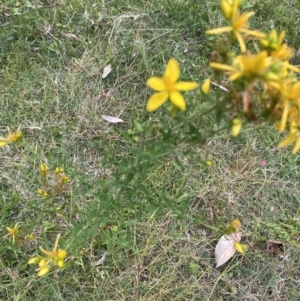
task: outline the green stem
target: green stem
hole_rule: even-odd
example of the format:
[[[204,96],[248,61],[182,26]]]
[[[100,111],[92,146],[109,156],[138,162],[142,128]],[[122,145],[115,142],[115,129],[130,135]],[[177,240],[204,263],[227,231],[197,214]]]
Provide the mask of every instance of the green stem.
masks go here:
[[[214,105],[205,111],[198,114],[194,116],[193,116],[187,120],[187,123],[191,123],[196,120],[212,112],[217,106],[217,104]],[[152,137],[148,138],[142,141],[146,142],[151,141],[156,139],[161,135],[159,134]],[[172,130],[176,130],[183,126],[183,122],[181,122],[181,123],[175,126],[174,127]]]

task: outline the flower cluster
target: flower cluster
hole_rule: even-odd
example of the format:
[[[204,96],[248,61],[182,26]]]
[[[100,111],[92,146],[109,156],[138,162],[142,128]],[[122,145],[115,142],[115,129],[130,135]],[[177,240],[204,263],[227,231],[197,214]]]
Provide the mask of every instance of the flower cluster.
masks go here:
[[[221,7],[224,18],[229,22],[230,26],[209,30],[206,32],[209,34],[230,33],[228,40],[229,44],[228,51],[219,51],[219,56],[209,65],[215,70],[215,74],[220,77],[220,75],[225,74],[229,77],[228,95],[223,102],[230,105],[235,116],[232,123],[232,135],[236,137],[241,129],[241,121],[243,117],[250,121],[258,121],[261,119],[277,122],[276,129],[282,132],[288,127],[289,131],[289,135],[279,143],[279,147],[285,147],[295,142],[292,152],[294,154],[300,150],[300,81],[297,80],[296,73],[300,73],[299,69],[287,62],[293,55],[293,51],[284,42],[285,32],[277,33],[274,29],[269,33],[265,33],[248,29],[248,20],[255,12],[240,13],[239,8],[240,0],[221,0]],[[259,47],[252,47],[257,50],[254,54],[247,50],[245,39],[250,36],[255,37],[259,43]],[[240,46],[242,54],[238,54],[230,52],[230,47],[236,40]],[[228,55],[229,51],[232,55]]]
[[[70,182],[70,178],[65,175],[63,168],[59,167],[55,167],[54,171],[50,172],[48,167],[45,163],[41,163],[40,166],[41,180],[43,184],[44,187],[37,190],[38,194],[45,198],[49,198],[49,195],[57,194],[61,193],[64,189],[65,185]]]
[[[47,256],[38,256],[31,258],[28,262],[28,264],[37,264],[40,266],[37,268],[38,274],[38,276],[43,276],[47,274],[50,270],[51,266],[57,266],[61,269],[64,265],[64,260],[67,254],[67,252],[63,249],[59,249],[58,251],[58,244],[60,236],[60,234],[58,234],[56,238],[55,244],[51,252],[46,250],[42,247],[40,247],[40,251]]]
[[[222,13],[229,26],[208,30],[206,34],[227,34],[226,42],[221,39],[211,60],[210,67],[215,71],[216,81],[223,81],[222,75],[228,76],[229,80],[228,87],[224,88],[221,84],[213,83],[227,91],[223,99],[217,100],[219,109],[221,108],[222,114],[228,109],[232,111],[233,116],[231,122],[231,134],[235,137],[239,134],[242,128],[242,120],[245,119],[249,122],[271,121],[276,123],[276,129],[282,132],[288,127],[290,134],[277,145],[282,148],[295,143],[292,153],[293,155],[300,150],[300,82],[295,74],[300,73],[300,69],[290,64],[289,60],[293,55],[293,51],[284,42],[285,32],[278,33],[273,29],[268,33],[249,29],[248,21],[255,13],[251,11],[241,13],[239,7],[243,0],[221,0],[221,7]],[[152,77],[147,81],[147,85],[156,91],[149,99],[147,105],[147,110],[151,112],[157,109],[170,98],[171,104],[169,110],[170,116],[175,116],[178,110],[186,111],[186,103],[180,92],[193,90],[199,86],[196,82],[178,82],[180,71],[178,63],[175,59],[170,59],[162,77]],[[209,93],[211,80],[207,78],[201,88],[202,96]],[[252,52],[247,48],[246,43],[248,38],[257,39],[259,46],[255,43],[252,48],[256,50]],[[242,53],[236,53],[231,47],[237,41]]]
[[[8,145],[9,144],[15,143],[21,139],[22,137],[23,136],[21,130],[20,132],[20,127],[18,128],[16,132],[11,132],[10,128],[8,127],[7,126],[8,135],[4,138],[5,137],[0,137],[0,147],[4,147]]]

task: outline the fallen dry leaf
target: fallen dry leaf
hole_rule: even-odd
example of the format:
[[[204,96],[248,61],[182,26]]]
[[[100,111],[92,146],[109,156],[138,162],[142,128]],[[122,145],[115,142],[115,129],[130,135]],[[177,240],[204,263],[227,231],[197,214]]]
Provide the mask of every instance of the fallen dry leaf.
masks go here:
[[[100,116],[105,120],[111,123],[121,123],[125,121],[121,119],[120,118],[106,115],[105,115]]]
[[[285,248],[284,244],[280,241],[275,240],[271,239],[270,239],[266,241],[266,244],[268,252],[273,253],[278,253],[282,254],[285,253]]]
[[[215,251],[216,268],[220,267],[222,265],[227,262],[230,258],[232,258],[236,252],[236,249],[234,245],[235,242],[240,242],[241,238],[241,235],[238,231],[237,233],[233,233],[229,235],[223,235],[218,242],[216,246]]]
[[[112,70],[111,64],[107,65],[106,67],[104,67],[102,75],[102,78],[106,78]]]
[[[77,35],[71,33],[67,33],[62,31],[61,32],[60,31],[61,35],[70,39],[77,39],[78,38]]]

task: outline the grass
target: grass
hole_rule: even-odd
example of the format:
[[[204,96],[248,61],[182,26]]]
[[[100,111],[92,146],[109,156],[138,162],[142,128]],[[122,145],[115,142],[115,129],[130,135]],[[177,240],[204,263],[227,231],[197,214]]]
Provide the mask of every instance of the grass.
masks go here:
[[[298,251],[300,230],[299,221],[299,155],[292,156],[288,150],[280,150],[275,147],[281,136],[270,128],[246,130],[238,139],[222,137],[194,147],[190,153],[187,149],[178,150],[177,155],[181,160],[181,166],[171,157],[158,161],[152,169],[141,171],[147,174],[147,180],[128,188],[127,193],[140,198],[135,210],[122,206],[119,213],[125,225],[118,224],[118,217],[103,214],[104,209],[114,208],[113,197],[118,191],[109,185],[114,172],[113,163],[120,164],[133,157],[140,147],[135,138],[158,130],[160,117],[168,123],[164,109],[152,115],[146,112],[145,104],[150,93],[144,82],[153,74],[161,74],[168,59],[173,56],[181,63],[183,80],[203,81],[210,73],[207,62],[215,38],[205,36],[205,29],[222,25],[217,2],[169,0],[159,1],[96,1],[58,0],[49,1],[8,1],[0,6],[1,71],[0,120],[1,137],[5,135],[7,124],[15,131],[21,123],[24,135],[23,144],[1,149],[0,156],[1,175],[0,180],[1,193],[0,206],[1,236],[7,235],[5,227],[11,227],[18,222],[21,234],[33,232],[36,239],[17,248],[5,237],[0,247],[0,300],[202,300],[297,300],[300,281]],[[270,1],[244,3],[250,9],[257,10],[252,27],[269,30],[273,25],[280,30],[286,29],[288,42],[298,54],[299,46],[297,27],[300,11],[298,0]],[[38,279],[33,268],[27,265],[28,259],[36,254],[40,245],[50,249],[58,232],[63,233],[62,246],[67,245],[71,240],[74,248],[81,246],[81,253],[71,253],[65,269]],[[239,218],[243,225],[243,239],[250,247],[246,256],[236,256],[219,270],[214,267],[214,248],[226,225],[234,218]],[[61,165],[72,180],[66,193],[47,201],[36,194],[40,186],[39,165],[44,162],[52,168]],[[152,206],[159,206],[173,200],[173,209],[149,214],[151,205],[143,201],[149,196],[135,191],[139,185],[152,194]],[[198,100],[197,91],[186,95],[191,115],[201,113],[207,106],[206,102]],[[88,218],[94,220],[96,226],[85,230],[88,238],[68,235],[72,229],[80,228]],[[265,244],[268,239],[279,239],[285,246],[284,255],[268,251]],[[102,114],[121,117],[126,123],[114,126],[101,119]],[[107,78],[101,79],[102,70],[107,64],[112,64],[112,71]],[[102,265],[93,268],[92,263],[100,259],[105,251],[109,252]],[[210,117],[204,116],[198,127],[208,127],[211,123]],[[208,170],[200,163],[208,158],[215,163]],[[145,205],[146,210],[140,214],[138,209]],[[294,64],[298,63],[299,57],[295,55]]]

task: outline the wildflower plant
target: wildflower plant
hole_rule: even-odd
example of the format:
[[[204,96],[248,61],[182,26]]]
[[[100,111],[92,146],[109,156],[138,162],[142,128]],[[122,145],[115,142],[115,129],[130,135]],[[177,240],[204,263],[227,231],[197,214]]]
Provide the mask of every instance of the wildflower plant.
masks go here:
[[[208,30],[206,34],[222,35],[210,64],[212,75],[202,81],[178,81],[181,74],[179,59],[167,58],[162,76],[152,75],[146,82],[147,86],[155,91],[146,101],[146,110],[153,115],[170,99],[170,105],[167,110],[171,117],[165,123],[166,116],[156,128],[141,129],[131,149],[135,156],[122,157],[122,165],[118,156],[104,156],[103,165],[112,167],[114,172],[109,186],[115,188],[109,189],[105,181],[100,180],[95,193],[99,199],[106,199],[101,208],[102,219],[100,223],[98,203],[92,204],[88,216],[89,224],[97,223],[99,229],[104,229],[106,223],[112,225],[121,232],[124,220],[137,219],[146,211],[154,207],[157,214],[167,206],[180,216],[184,215],[188,206],[186,201],[175,202],[164,189],[160,191],[152,191],[147,184],[150,169],[171,159],[181,166],[182,156],[192,150],[192,144],[202,144],[217,134],[237,136],[250,124],[259,125],[268,123],[273,124],[277,130],[284,131],[287,127],[291,133],[278,144],[281,148],[295,143],[292,153],[296,153],[300,148],[300,85],[296,77],[300,70],[287,61],[292,57],[292,50],[284,43],[284,32],[278,33],[273,30],[269,33],[250,29],[249,22],[254,12],[240,12],[240,0],[222,0],[220,4],[225,21],[230,24],[226,27]],[[213,105],[204,111],[194,115],[189,114],[189,100],[180,93],[194,90],[201,87],[192,94],[197,96],[195,101],[199,101],[198,96]],[[85,230],[88,226],[83,222],[76,224],[76,229],[70,244],[79,246],[86,239]],[[217,125],[203,131],[199,130],[199,126],[204,116],[216,116]],[[214,98],[211,94],[212,85],[220,87],[223,93]],[[214,163],[207,157],[201,162],[204,168],[210,168]],[[235,244],[236,249],[243,254],[245,248],[239,244]],[[108,153],[115,153],[115,149],[107,144]],[[89,229],[90,236],[93,230]]]
[[[158,127],[149,125],[136,131],[136,139],[128,139],[132,147],[132,153],[121,158],[107,141],[103,142],[107,153],[100,163],[114,171],[109,180],[97,179],[97,186],[87,189],[89,195],[95,196],[96,202],[89,202],[89,210],[70,223],[69,242],[70,249],[82,248],[89,238],[100,234],[104,244],[109,246],[109,241],[118,242],[123,239],[122,244],[127,245],[126,237],[119,235],[132,219],[138,220],[144,213],[152,210],[153,215],[168,206],[179,216],[186,212],[188,199],[178,195],[178,203],[168,194],[166,189],[152,191],[149,182],[149,170],[171,158],[181,169],[181,161],[185,154],[192,150],[189,145],[205,143],[207,139],[221,132],[236,138],[249,123],[255,124],[272,123],[277,131],[283,132],[287,129],[290,133],[277,145],[281,148],[294,144],[292,151],[293,155],[300,150],[300,82],[297,77],[300,70],[288,62],[293,57],[293,52],[284,41],[285,33],[272,30],[268,33],[250,29],[249,21],[255,12],[240,12],[240,0],[221,0],[220,5],[227,26],[208,30],[206,34],[222,35],[210,64],[212,75],[201,83],[193,81],[180,81],[180,59],[171,58],[167,59],[163,76],[151,76],[145,84],[156,92],[147,99],[146,110],[152,114],[170,100],[168,111],[171,117],[166,123],[163,119]],[[59,196],[65,192],[70,179],[59,165],[51,170],[45,162],[39,165],[40,184],[36,194],[47,200],[53,197]],[[50,251],[40,247],[42,254],[31,258],[27,264],[37,264],[38,276],[44,276],[54,267],[62,268],[67,254],[66,250],[58,248],[60,233],[56,238],[54,246]],[[211,107],[197,115],[188,115],[189,102],[181,93],[196,90],[194,94],[197,102],[199,97],[212,103]],[[221,120],[226,125],[200,132],[197,122],[201,122],[201,117],[215,114],[219,126]],[[0,148],[15,143],[23,137],[19,127],[13,134],[8,127],[8,136],[0,139]],[[12,228],[7,227],[8,236],[14,244],[18,237],[18,228],[17,224]],[[219,97],[213,98],[210,93],[213,84],[226,91]],[[240,227],[240,222],[235,220],[230,226],[230,234],[235,233]],[[244,253],[246,248],[237,241],[233,245],[238,252]],[[204,168],[210,168],[214,163],[206,157],[202,161]],[[56,206],[56,214],[61,216],[60,207]]]
[[[60,237],[60,234],[58,234],[53,248],[51,251],[47,251],[47,250],[40,246],[40,249],[43,254],[43,256],[36,256],[32,258],[28,261],[28,264],[38,264],[39,267],[37,268],[38,276],[43,276],[47,274],[50,270],[52,266],[56,266],[60,268],[64,267],[64,261],[67,255],[67,254],[66,250],[62,249],[58,249],[58,245]]]
[[[0,148],[3,147],[10,145],[8,144],[13,144],[19,141],[23,136],[23,135],[20,129],[22,128],[19,126],[16,132],[11,132],[10,128],[8,126],[7,129],[8,133],[6,137],[0,137]]]
[[[41,196],[46,199],[51,196],[58,195],[62,193],[66,188],[66,186],[70,181],[69,177],[66,176],[62,167],[57,166],[53,171],[49,171],[47,164],[43,163],[41,163],[39,168],[40,172],[40,176],[43,188],[38,188],[37,193]]]

